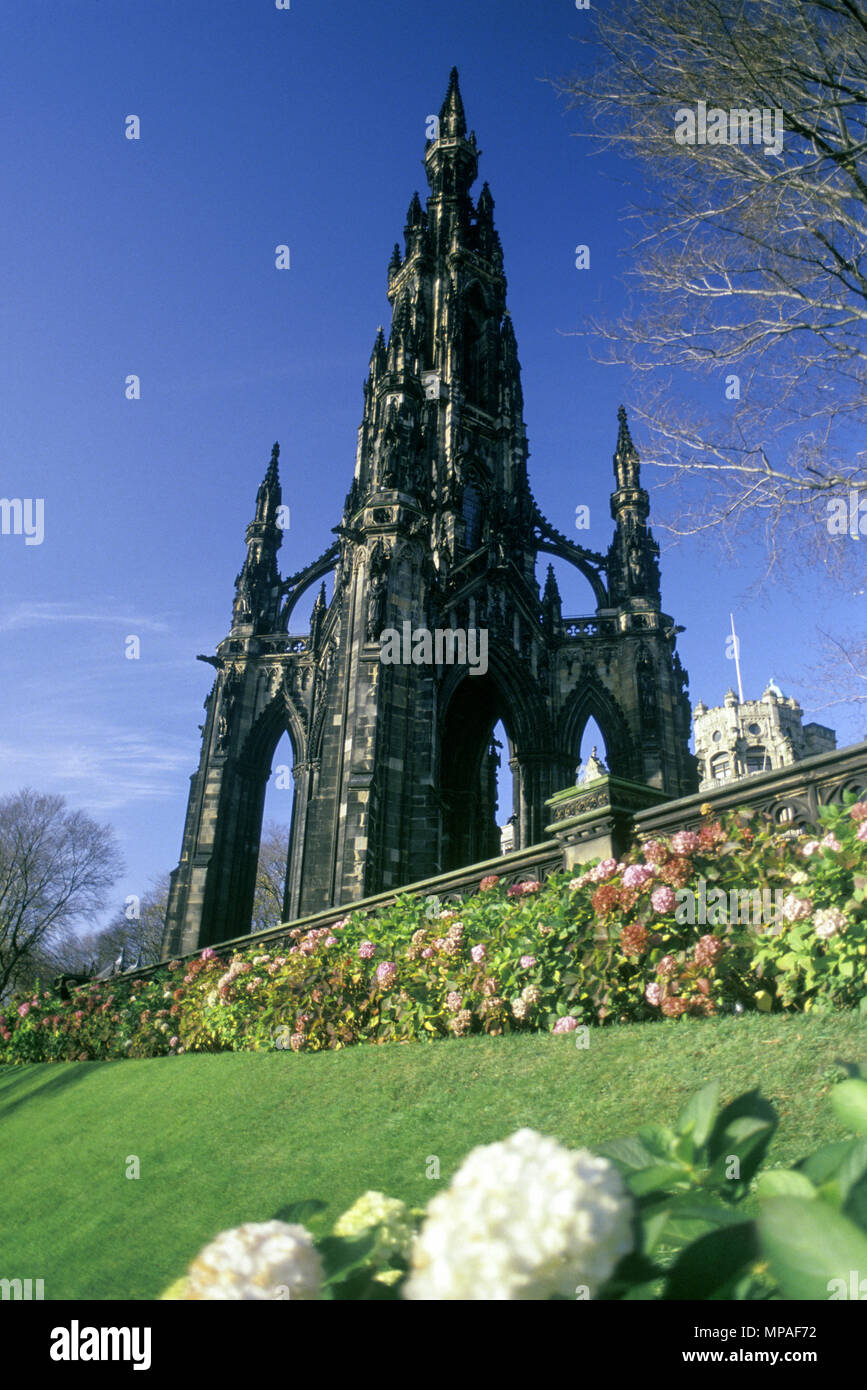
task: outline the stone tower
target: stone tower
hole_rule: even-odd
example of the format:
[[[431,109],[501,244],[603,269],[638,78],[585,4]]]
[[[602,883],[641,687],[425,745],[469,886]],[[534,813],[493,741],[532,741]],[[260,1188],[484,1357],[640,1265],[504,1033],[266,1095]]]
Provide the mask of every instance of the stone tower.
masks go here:
[[[415,193],[407,211],[403,252],[396,245],[387,272],[392,327],[375,338],[366,380],[354,475],[333,545],[286,580],[277,573],[281,499],[276,445],[246,534],[247,556],[237,581],[231,630],[209,660],[218,672],[206,705],[201,758],[192,782],[180,863],[172,878],[165,949],[168,955],[245,933],[249,928],[265,789],[277,741],[288,730],[294,753],[294,800],[284,910],[289,919],[497,855],[495,726],[501,719],[508,734],[516,849],[544,839],[546,797],[572,783],[586,721],[594,716],[603,733],[610,772],[681,796],[696,789],[685,673],[674,650],[678,627],[661,610],[657,545],[647,525],[649,504],[624,409],[619,410],[611,510],[615,530],[606,556],[583,549],[550,525],[535,503],[527,476],[528,452],[515,332],[507,310],[503,256],[487,183],[472,200],[480,150],[467,128],[456,70],[452,71],[435,138],[427,143],[424,163],[430,190],[424,205]],[[540,552],[576,565],[593,591],[590,615],[564,619],[552,566],[540,586],[536,571]],[[332,570],[335,584],[329,604],[322,586],[307,635],[289,635],[291,613],[300,596]],[[403,658],[386,661],[385,633],[401,634]],[[469,662],[474,638],[486,661]]]
[[[740,701],[732,688],[727,692],[722,706],[708,708],[700,700],[694,707],[693,724],[701,792],[725,782],[791,765],[806,758],[835,750],[837,737],[832,729],[815,723],[803,724],[803,712],[793,697],[786,697],[772,678],[760,699]]]

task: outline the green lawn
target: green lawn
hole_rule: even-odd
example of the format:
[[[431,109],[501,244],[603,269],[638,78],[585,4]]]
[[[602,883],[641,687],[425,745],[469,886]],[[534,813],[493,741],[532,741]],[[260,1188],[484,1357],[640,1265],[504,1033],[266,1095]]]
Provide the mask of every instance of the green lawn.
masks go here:
[[[650,1119],[672,1120],[688,1095],[710,1078],[721,1078],[725,1100],[758,1084],[781,1115],[770,1161],[786,1165],[820,1143],[845,1136],[824,1103],[839,1060],[867,1062],[867,1022],[849,1014],[823,1018],[763,1016],[619,1026],[592,1032],[589,1050],[578,1050],[569,1036],[527,1035],[351,1049],[316,1055],[237,1053],[148,1060],[0,1067],[0,1277],[44,1278],[46,1298],[153,1298],[180,1273],[197,1250],[222,1228],[277,1217],[288,1203],[312,1198],[325,1205],[305,1223],[321,1234],[364,1189],[376,1188],[420,1206],[443,1184],[472,1145],[497,1140],[526,1124],[577,1147],[628,1134]],[[440,1158],[441,1181],[424,1176],[430,1155]],[[124,1176],[129,1155],[140,1159],[140,1180]]]

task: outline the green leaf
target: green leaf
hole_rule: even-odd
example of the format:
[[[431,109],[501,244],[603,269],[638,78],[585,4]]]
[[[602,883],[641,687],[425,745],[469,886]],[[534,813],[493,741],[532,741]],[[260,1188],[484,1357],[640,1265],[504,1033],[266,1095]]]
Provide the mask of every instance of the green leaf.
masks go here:
[[[318,1241],[318,1247],[326,1272],[325,1285],[331,1285],[341,1282],[349,1275],[365,1264],[380,1239],[381,1231],[378,1226],[358,1237],[344,1237],[330,1236]]]
[[[594,1152],[603,1157],[607,1157],[620,1167],[629,1170],[639,1170],[652,1166],[655,1157],[641,1142],[637,1137],[629,1137],[594,1146]]]
[[[757,1183],[757,1193],[761,1199],[786,1196],[813,1199],[817,1196],[815,1187],[804,1174],[793,1170],[784,1170],[768,1170],[760,1173]]]
[[[323,1200],[311,1198],[294,1202],[279,1209],[274,1215],[273,1219],[279,1220],[288,1224],[305,1224],[313,1216],[326,1209],[327,1204]]]
[[[720,1086],[719,1080],[715,1080],[707,1084],[691,1097],[677,1121],[677,1132],[681,1135],[692,1134],[696,1146],[700,1147],[705,1144],[711,1132],[717,1112]]]
[[[850,1153],[860,1140],[843,1140],[824,1146],[797,1164],[797,1170],[807,1176],[816,1188],[821,1186],[835,1176]]]
[[[858,1134],[867,1135],[867,1081],[850,1078],[834,1087],[830,1096],[831,1104],[837,1116],[846,1127]]]
[[[626,1181],[631,1192],[637,1197],[654,1191],[668,1189],[673,1183],[685,1181],[687,1176],[682,1166],[671,1164],[660,1164],[629,1174]]]
[[[778,1197],[767,1201],[758,1221],[761,1246],[785,1299],[828,1301],[835,1279],[848,1282],[851,1270],[859,1271],[859,1278],[867,1275],[867,1236],[848,1219],[825,1202],[791,1197]]]
[[[746,1117],[763,1121],[770,1125],[772,1129],[776,1127],[777,1117],[774,1108],[760,1093],[757,1088],[741,1095],[722,1110],[718,1116],[708,1143],[709,1154],[713,1158],[724,1152],[729,1152],[730,1137],[728,1131],[733,1122]]]
[[[652,1123],[639,1128],[638,1133],[639,1139],[652,1154],[659,1158],[668,1158],[673,1154],[676,1138],[675,1134],[669,1129],[661,1124]]]
[[[758,1239],[754,1222],[740,1222],[702,1235],[682,1252],[669,1272],[662,1298],[668,1300],[723,1299],[729,1297],[732,1282],[742,1275],[758,1255]]]

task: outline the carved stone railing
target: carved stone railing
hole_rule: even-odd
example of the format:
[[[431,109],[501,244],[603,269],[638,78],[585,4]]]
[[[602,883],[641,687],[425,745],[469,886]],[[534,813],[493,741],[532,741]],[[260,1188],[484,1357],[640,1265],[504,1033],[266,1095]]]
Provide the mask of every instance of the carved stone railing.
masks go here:
[[[716,814],[742,808],[757,812],[777,827],[799,830],[818,824],[818,807],[830,804],[841,804],[847,791],[858,797],[867,793],[867,745],[867,741],[846,748],[815,756],[784,768],[722,783],[717,787],[640,811],[634,818],[634,830],[641,835],[669,834],[680,828],[690,828],[702,821],[700,806],[708,803]]]

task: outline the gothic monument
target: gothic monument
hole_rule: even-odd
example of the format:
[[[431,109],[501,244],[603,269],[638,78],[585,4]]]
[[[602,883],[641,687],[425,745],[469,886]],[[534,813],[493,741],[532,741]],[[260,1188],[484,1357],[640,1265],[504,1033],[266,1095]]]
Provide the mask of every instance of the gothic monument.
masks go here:
[[[396,246],[387,272],[392,318],[388,341],[379,330],[371,354],[353,478],[334,541],[320,556],[284,580],[278,572],[281,494],[276,445],[258,495],[235,593],[231,631],[208,660],[217,671],[206,705],[200,764],[192,779],[180,862],[172,877],[164,953],[184,952],[249,931],[265,791],[277,742],[288,731],[294,751],[294,801],[284,905],[287,920],[497,855],[495,725],[503,720],[513,776],[515,848],[544,840],[545,799],[573,782],[586,721],[593,716],[603,733],[610,773],[681,796],[697,789],[685,673],[674,648],[678,627],[661,609],[658,547],[647,524],[649,504],[624,410],[620,409],[611,500],[614,533],[606,555],[588,551],[561,534],[541,513],[530,490],[517,342],[506,306],[503,256],[487,183],[472,201],[479,154],[453,71],[424,164],[431,191],[424,206],[414,194],[406,220],[404,253]],[[486,633],[487,666],[382,661],[382,632],[451,629]],[[541,590],[535,574],[540,551],[576,565],[594,594],[593,615],[564,619],[552,566]],[[322,583],[307,635],[289,635],[291,612],[303,594],[332,570],[335,582],[330,604]]]

